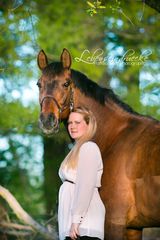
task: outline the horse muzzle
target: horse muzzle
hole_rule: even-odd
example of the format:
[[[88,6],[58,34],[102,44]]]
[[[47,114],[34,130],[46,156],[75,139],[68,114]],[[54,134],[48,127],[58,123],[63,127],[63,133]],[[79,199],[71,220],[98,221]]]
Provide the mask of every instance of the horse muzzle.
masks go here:
[[[43,133],[47,135],[53,135],[53,134],[58,132],[59,130],[59,121],[52,113],[46,114],[41,113],[40,115],[39,122],[39,126]]]

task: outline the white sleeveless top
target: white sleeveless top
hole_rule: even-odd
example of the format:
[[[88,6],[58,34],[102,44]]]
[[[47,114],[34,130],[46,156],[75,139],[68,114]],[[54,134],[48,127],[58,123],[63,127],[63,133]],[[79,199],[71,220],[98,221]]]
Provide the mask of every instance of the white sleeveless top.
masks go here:
[[[59,193],[58,221],[59,229],[59,239],[64,240],[66,236],[69,236],[70,229],[72,223],[80,223],[79,230],[80,236],[85,236],[96,237],[104,240],[104,231],[105,209],[104,204],[103,204],[99,194],[98,189],[101,185],[101,177],[103,170],[103,165],[100,151],[98,145],[90,141],[83,144],[80,148],[79,155],[78,164],[76,169],[67,169],[66,167],[62,167],[62,163],[59,171],[59,175],[63,183],[60,188]]]

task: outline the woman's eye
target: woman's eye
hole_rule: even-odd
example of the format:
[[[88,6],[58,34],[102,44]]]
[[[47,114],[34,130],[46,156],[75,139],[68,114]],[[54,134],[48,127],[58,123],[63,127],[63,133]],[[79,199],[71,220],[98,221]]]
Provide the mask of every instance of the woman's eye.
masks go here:
[[[68,82],[64,83],[64,87],[68,87],[70,84],[69,80]]]
[[[75,122],[77,125],[81,123],[82,122],[77,121]]]

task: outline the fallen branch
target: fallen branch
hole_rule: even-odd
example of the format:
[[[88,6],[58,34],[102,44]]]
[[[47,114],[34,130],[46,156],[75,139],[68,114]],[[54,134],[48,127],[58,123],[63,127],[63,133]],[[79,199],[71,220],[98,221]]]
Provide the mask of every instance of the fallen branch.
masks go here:
[[[31,226],[22,225],[20,224],[8,222],[2,221],[0,223],[0,231],[6,234],[11,235],[24,237],[33,235],[34,233],[35,235],[35,232],[32,228]]]
[[[33,235],[33,232],[18,231],[13,229],[11,229],[1,228],[0,226],[0,230],[5,234],[15,236],[19,236],[24,237]]]
[[[1,227],[4,228],[14,228],[18,230],[22,230],[33,231],[33,230],[31,226],[27,226],[15,223],[5,222],[0,222],[0,229]]]
[[[57,238],[56,233],[51,229],[49,230],[45,227],[36,222],[28,213],[24,211],[24,210],[12,194],[5,188],[1,186],[0,187],[0,196],[7,201],[7,202],[18,218],[26,224],[30,226],[32,229],[33,230],[39,233],[46,239],[50,239],[52,240]]]

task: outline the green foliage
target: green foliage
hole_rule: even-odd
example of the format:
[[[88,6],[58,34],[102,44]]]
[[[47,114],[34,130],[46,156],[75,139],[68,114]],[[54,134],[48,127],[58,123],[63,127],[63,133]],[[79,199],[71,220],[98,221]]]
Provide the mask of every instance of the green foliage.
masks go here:
[[[112,86],[112,79],[117,79],[118,85],[114,87],[114,88],[117,93],[121,89],[125,89],[125,94],[121,97],[136,110],[141,113],[148,114],[151,106],[151,116],[153,113],[153,107],[151,101],[147,101],[147,107],[145,99],[147,95],[149,100],[151,95],[155,98],[160,91],[157,85],[159,81],[159,76],[158,72],[159,66],[158,58],[159,54],[159,49],[160,35],[158,31],[160,22],[159,21],[160,15],[155,13],[155,11],[142,3],[137,1],[127,4],[126,1],[121,1],[119,6],[122,10],[120,11],[109,12],[109,2],[106,6],[106,14],[105,18],[106,26],[106,45],[109,55],[113,55],[113,59],[122,59],[121,63],[115,62],[109,69],[111,76],[112,74],[111,84]],[[158,106],[155,108],[154,115],[156,118],[160,118],[158,109],[159,101],[153,103]],[[123,60],[125,56],[132,58],[134,59],[130,61]],[[140,60],[142,56],[144,57],[143,61]],[[149,89],[146,94],[146,88]],[[157,91],[153,91],[155,87]],[[145,85],[145,88],[142,86]]]
[[[33,102],[26,104],[22,100],[24,94],[24,90],[29,87],[29,81],[33,79],[36,75],[35,69],[34,40],[32,32],[33,25],[31,21],[30,10],[29,12],[30,6],[33,2],[29,1],[25,3],[18,1],[4,1],[0,3],[0,88],[0,107],[1,111],[0,120],[0,183],[11,191],[24,208],[30,212],[30,214],[41,214],[45,212],[43,189],[42,186],[43,182],[42,171],[43,173],[42,156],[43,151],[42,144],[42,140],[37,140],[36,134],[39,135],[38,122],[39,106]],[[15,91],[18,97],[14,97]],[[40,169],[36,172],[35,168]],[[35,87],[36,85],[36,78],[35,80]],[[38,156],[34,153],[37,152]]]
[[[40,214],[44,213],[44,204],[42,184],[43,180],[38,171],[37,173],[36,167],[40,168],[40,160],[41,156],[36,156],[36,159],[33,159],[35,148],[37,149],[37,154],[41,154],[41,151],[40,151],[42,143],[40,139],[36,137],[32,136],[12,133],[10,132],[7,136],[0,139],[0,146],[1,144],[0,153],[0,170],[1,182],[0,184],[4,186],[9,189],[26,210],[33,214]],[[39,143],[39,147],[37,146]],[[42,163],[41,166],[42,169]]]
[[[32,106],[32,108],[26,107],[25,107],[18,101],[13,101],[9,103],[6,102],[1,99],[0,104],[1,112],[0,125],[2,126],[1,129],[1,133],[4,135],[6,135],[10,133],[16,133],[23,134],[25,133],[34,134],[38,132],[38,126],[37,122],[39,109],[38,110],[37,106]]]
[[[97,11],[103,9],[107,8],[103,5],[102,6],[102,1],[96,0],[98,1],[94,1],[92,4],[90,1],[87,1],[87,3],[89,7],[89,9],[87,9],[87,14],[88,12],[90,16],[94,16],[92,15],[97,14]]]
[[[101,73],[105,71],[105,66],[97,66],[80,62],[75,61],[75,57],[80,57],[85,49],[89,49],[92,55],[96,48],[100,48],[105,49],[105,43],[103,42],[104,34],[104,27],[103,16],[92,18],[86,14],[85,7],[86,7],[85,2],[81,1],[73,2],[75,1],[69,1],[61,2],[57,0],[54,0],[54,4],[50,1],[39,0],[37,3],[37,11],[34,13],[38,16],[39,22],[38,20],[36,24],[36,28],[39,33],[38,39],[38,44],[40,48],[44,49],[51,60],[60,60],[60,55],[64,47],[68,49],[71,53],[72,57],[72,67],[87,74],[96,81],[101,77]]]

